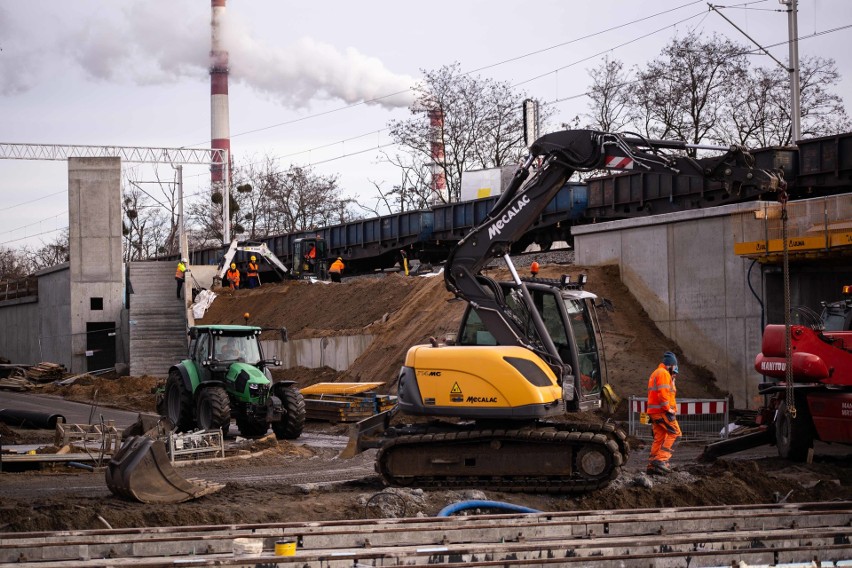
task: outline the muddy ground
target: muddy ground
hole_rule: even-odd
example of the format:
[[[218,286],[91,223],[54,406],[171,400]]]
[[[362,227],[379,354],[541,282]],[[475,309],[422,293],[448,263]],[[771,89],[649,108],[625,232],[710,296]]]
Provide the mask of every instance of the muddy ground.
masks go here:
[[[766,447],[722,458],[710,464],[696,462],[702,445],[681,444],[674,453],[675,474],[665,478],[644,476],[647,449],[638,439],[620,477],[607,488],[582,495],[547,495],[386,489],[372,470],[373,450],[348,461],[337,458],[347,426],[309,421],[304,442],[247,441],[225,461],[180,467],[180,474],[227,483],[222,491],[181,505],[145,505],[114,498],[105,485],[102,471],[89,472],[65,467],[19,473],[0,473],[0,531],[83,529],[113,527],[313,521],[395,516],[435,515],[447,504],[467,499],[490,499],[551,511],[768,503],[784,499],[794,502],[852,499],[852,455],[843,447],[819,445],[812,464],[791,464],[774,457],[774,448]],[[267,327],[287,327],[291,338],[370,332],[376,337],[369,349],[345,373],[326,368],[276,370],[276,378],[296,379],[300,386],[329,381],[387,381],[381,391],[394,393],[393,380],[409,346],[456,331],[464,306],[445,291],[442,278],[415,278],[390,273],[381,277],[352,279],[333,285],[292,282],[264,286],[255,290],[222,291],[200,323],[243,323],[243,313],[250,312],[250,323]],[[615,267],[581,269],[574,266],[544,266],[541,277],[558,277],[561,273],[589,274],[589,289],[610,300],[615,309],[601,313],[610,383],[621,397],[644,395],[648,376],[666,349],[679,354],[681,372],[677,394],[682,398],[714,398],[726,395],[716,387],[711,371],[692,365],[651,323],[619,279]],[[96,391],[100,405],[150,412],[155,408],[152,390],[159,382],[151,377],[83,377],[70,387],[47,385],[33,391],[90,403]],[[0,427],[3,443],[50,442],[53,433]],[[586,415],[582,419],[626,421],[626,404],[622,402],[612,416]]]

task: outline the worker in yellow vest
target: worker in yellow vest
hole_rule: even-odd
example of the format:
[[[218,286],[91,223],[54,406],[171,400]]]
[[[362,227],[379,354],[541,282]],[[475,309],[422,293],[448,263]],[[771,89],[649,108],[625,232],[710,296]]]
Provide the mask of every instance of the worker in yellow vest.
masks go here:
[[[188,270],[188,262],[186,258],[181,258],[177,266],[175,274],[175,278],[177,286],[176,295],[177,293],[177,299],[181,299],[181,292],[184,286],[185,280],[185,274]]]

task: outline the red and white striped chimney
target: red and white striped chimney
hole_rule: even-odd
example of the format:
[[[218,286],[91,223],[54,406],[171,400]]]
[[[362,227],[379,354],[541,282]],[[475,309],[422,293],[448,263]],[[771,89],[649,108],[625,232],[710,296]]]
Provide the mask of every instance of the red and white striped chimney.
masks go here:
[[[226,149],[230,155],[229,114],[228,97],[228,52],[222,46],[222,23],[224,19],[226,0],[212,0],[212,15],[211,26],[212,30],[210,75],[211,79],[211,127],[212,149]],[[223,167],[214,167],[212,179],[214,183],[221,183],[224,178]]]
[[[432,192],[431,197],[435,202],[448,201],[448,196],[446,194],[446,179],[444,170],[442,165],[444,162],[444,148],[442,136],[443,132],[443,123],[444,119],[442,110],[438,108],[432,108],[427,111],[430,124],[431,136],[431,155],[432,159],[431,170],[431,188]]]
[[[228,52],[224,47],[222,39],[222,26],[225,15],[226,0],[212,0],[211,39],[211,63],[210,67],[211,89],[211,148],[227,150],[228,162],[229,167],[231,162],[229,120],[228,82],[229,60]],[[230,239],[227,184],[225,184],[225,167],[220,164],[214,164],[211,169],[212,191],[220,193],[223,197],[224,216],[223,225],[223,238],[226,243]],[[227,175],[230,179],[230,166]]]

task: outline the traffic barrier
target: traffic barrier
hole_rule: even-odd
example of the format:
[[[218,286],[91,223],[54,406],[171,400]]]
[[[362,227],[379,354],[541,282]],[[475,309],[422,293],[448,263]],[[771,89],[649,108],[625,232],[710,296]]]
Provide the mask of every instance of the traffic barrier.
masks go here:
[[[677,418],[682,431],[684,440],[699,440],[703,441],[714,440],[727,437],[727,426],[729,422],[729,405],[727,399],[684,399],[678,402],[678,414]],[[629,397],[628,416],[629,435],[642,439],[653,440],[651,424],[642,424],[641,417],[647,410],[647,400],[639,397]]]

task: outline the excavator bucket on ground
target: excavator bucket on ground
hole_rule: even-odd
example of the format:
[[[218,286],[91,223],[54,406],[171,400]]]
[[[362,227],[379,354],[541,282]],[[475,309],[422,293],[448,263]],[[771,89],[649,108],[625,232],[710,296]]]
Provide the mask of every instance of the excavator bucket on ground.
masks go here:
[[[145,503],[178,503],[198,498],[215,492],[223,488],[224,484],[195,479],[186,479],[180,476],[172,465],[163,442],[144,436],[132,436],[127,438],[121,447],[109,462],[106,472],[106,483],[112,493],[120,497]]]

